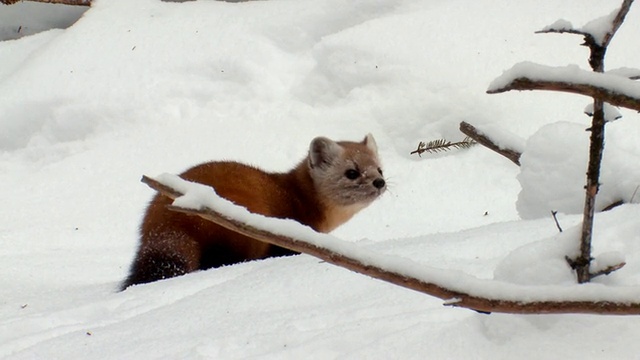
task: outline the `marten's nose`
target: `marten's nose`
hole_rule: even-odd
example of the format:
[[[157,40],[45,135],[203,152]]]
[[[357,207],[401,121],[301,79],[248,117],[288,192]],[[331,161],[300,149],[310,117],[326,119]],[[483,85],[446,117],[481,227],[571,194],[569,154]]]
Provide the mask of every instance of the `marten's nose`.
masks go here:
[[[381,178],[379,178],[373,181],[373,186],[379,189],[383,188],[385,185],[385,180]]]

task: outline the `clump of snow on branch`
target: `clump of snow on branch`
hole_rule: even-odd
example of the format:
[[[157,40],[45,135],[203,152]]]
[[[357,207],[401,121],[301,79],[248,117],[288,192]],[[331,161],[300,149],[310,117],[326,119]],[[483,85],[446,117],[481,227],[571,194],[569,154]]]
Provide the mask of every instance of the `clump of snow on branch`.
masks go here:
[[[584,200],[585,171],[587,162],[589,133],[585,131],[587,125],[565,122],[557,122],[541,128],[529,138],[521,158],[521,171],[517,177],[522,189],[519,194],[516,206],[520,216],[525,219],[548,217],[552,210],[567,214],[579,214],[583,212]],[[640,182],[640,169],[634,165],[640,163],[640,147],[631,144],[637,143],[636,134],[612,128],[607,134],[607,150],[604,154],[601,172],[601,184],[596,202],[596,209],[600,210],[619,200],[630,202]]]
[[[612,29],[612,25],[614,21],[620,10],[619,8],[613,11],[608,15],[590,21],[582,27],[579,31],[583,33],[590,34],[596,42],[597,44],[602,45],[605,37]]]
[[[620,11],[619,7],[609,14],[590,21],[581,27],[579,28],[574,27],[571,22],[564,19],[560,19],[549,25],[544,27],[544,28],[538,32],[559,32],[557,33],[568,32],[591,36],[598,45],[603,45],[606,36],[612,29],[612,25],[614,22],[616,17]]]
[[[481,124],[477,125],[474,125],[480,135],[484,135],[488,137],[501,149],[508,149],[516,151],[520,153],[524,151],[526,140],[515,134],[505,130],[501,126],[494,124]]]
[[[615,107],[607,103],[603,103],[604,117],[605,121],[610,122],[620,119],[622,115],[619,110]],[[593,116],[594,111],[594,107],[593,103],[589,103],[584,109],[584,113],[589,116]]]
[[[545,27],[540,31],[542,32],[546,32],[557,31],[557,32],[574,30],[573,26],[571,22],[564,19],[560,19]]]

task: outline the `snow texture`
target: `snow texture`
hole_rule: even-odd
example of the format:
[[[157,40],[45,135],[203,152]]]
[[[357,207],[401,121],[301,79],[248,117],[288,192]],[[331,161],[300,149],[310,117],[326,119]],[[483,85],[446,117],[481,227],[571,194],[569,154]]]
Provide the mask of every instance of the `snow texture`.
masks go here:
[[[565,232],[559,234],[545,204],[517,200],[520,192],[536,186],[524,171],[540,165],[542,173],[556,179],[538,194],[557,193],[563,205],[581,204],[584,172],[583,151],[563,158],[552,147],[584,147],[588,119],[583,113],[585,98],[569,94],[543,93],[485,94],[485,89],[496,75],[524,59],[553,66],[584,62],[585,51],[571,38],[532,35],[532,31],[561,17],[582,25],[604,14],[602,0],[568,0],[541,7],[539,1],[474,1],[392,0],[272,0],[231,3],[206,0],[178,3],[155,0],[95,0],[91,8],[62,7],[65,19],[45,27],[39,22],[54,9],[45,3],[21,15],[9,11],[27,3],[0,7],[1,37],[21,26],[35,34],[0,42],[0,196],[3,200],[0,245],[0,358],[15,359],[359,359],[478,359],[549,358],[629,359],[640,353],[640,317],[483,315],[442,305],[443,301],[353,273],[304,255],[243,263],[116,291],[136,251],[139,222],[153,192],[138,181],[143,174],[177,173],[203,161],[226,159],[257,165],[269,171],[286,171],[303,158],[314,136],[357,141],[370,131],[376,137],[390,191],[330,235],[317,235],[294,223],[282,222],[278,229],[300,233],[380,261],[386,259],[401,270],[511,296],[515,287],[536,296],[566,293],[576,287],[563,256],[573,251],[580,217],[574,209],[557,215]],[[628,204],[595,216],[594,256],[615,252],[623,254],[628,265],[584,288],[584,296],[636,296],[640,278],[640,205]],[[639,142],[638,113],[621,109],[624,118],[607,125],[607,142],[601,205],[620,196],[637,203]],[[522,169],[481,146],[418,158],[409,154],[421,140],[462,138],[457,128],[462,120],[477,126],[493,125],[526,141]],[[632,9],[607,54],[607,67],[637,67],[640,14]],[[537,131],[560,132],[554,141],[538,135]],[[523,207],[533,219],[520,219]]]

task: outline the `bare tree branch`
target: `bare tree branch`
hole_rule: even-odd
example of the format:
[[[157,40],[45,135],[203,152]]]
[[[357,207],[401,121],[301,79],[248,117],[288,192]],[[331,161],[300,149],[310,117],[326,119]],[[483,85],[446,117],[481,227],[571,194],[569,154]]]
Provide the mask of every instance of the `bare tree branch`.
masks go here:
[[[593,96],[593,114],[592,119],[589,154],[589,159],[587,169],[587,177],[585,189],[585,197],[582,228],[580,240],[580,255],[574,260],[578,283],[588,283],[594,276],[590,273],[591,253],[591,247],[596,197],[600,186],[599,182],[601,163],[604,151],[605,129],[606,120],[604,114],[604,98],[599,96]],[[612,38],[621,25],[634,0],[624,0],[622,5],[611,24],[611,28],[605,35],[601,44],[591,38],[585,37],[586,42],[590,49],[589,63],[595,73],[604,73],[604,61],[607,48]]]
[[[17,3],[21,1],[28,1],[45,3],[58,4],[68,5],[83,6],[90,6],[91,4],[91,0],[0,0],[0,4],[1,3],[5,5],[11,5]]]
[[[494,299],[475,295],[467,291],[461,291],[453,290],[444,285],[426,281],[379,267],[375,264],[365,263],[347,254],[340,253],[323,248],[292,237],[276,234],[270,232],[236,220],[212,209],[206,208],[198,210],[169,206],[171,210],[197,216],[254,239],[276,245],[319,258],[329,263],[378,279],[403,287],[424,293],[445,300],[446,306],[463,307],[483,313],[499,312],[504,313],[537,314],[566,313],[633,315],[640,314],[640,303],[609,301],[595,301],[577,300],[557,301],[553,300],[543,301]],[[174,189],[144,175],[141,181],[165,196],[174,199],[182,194]],[[517,285],[508,285],[514,288],[523,288]]]
[[[625,266],[627,264],[624,262],[618,264],[610,266],[597,272],[593,273],[590,274],[590,278],[592,279],[596,277],[604,275],[608,275],[613,272],[618,270]]]
[[[557,211],[552,210],[551,213],[557,227],[559,231],[559,232],[563,232],[563,230],[557,218]]]
[[[521,154],[520,152],[510,149],[505,149],[500,147],[493,141],[488,137],[480,133],[475,127],[470,124],[466,122],[461,122],[459,126],[460,131],[478,143],[503,156],[507,158],[520,167],[520,161],[519,161]]]
[[[536,31],[534,32],[537,34],[556,33],[561,34],[566,33],[579,35],[586,36],[591,36],[591,35],[585,32],[579,30],[573,29],[563,28],[559,29],[551,28],[553,29],[548,29]]]

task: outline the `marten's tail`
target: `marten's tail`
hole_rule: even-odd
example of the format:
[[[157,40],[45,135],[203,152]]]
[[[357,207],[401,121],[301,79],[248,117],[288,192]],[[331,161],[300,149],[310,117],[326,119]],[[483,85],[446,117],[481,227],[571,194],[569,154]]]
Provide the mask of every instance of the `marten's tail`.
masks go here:
[[[178,276],[183,275],[191,271],[187,260],[183,257],[177,254],[168,254],[161,251],[150,249],[141,249],[131,267],[129,275],[121,285],[120,292],[132,285],[147,283]]]

